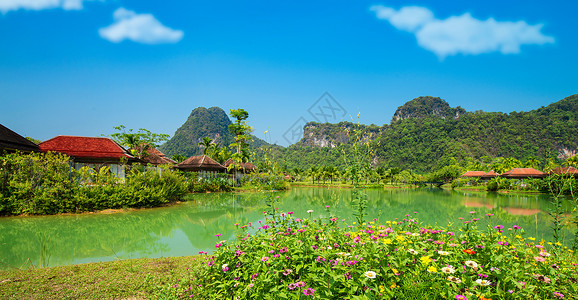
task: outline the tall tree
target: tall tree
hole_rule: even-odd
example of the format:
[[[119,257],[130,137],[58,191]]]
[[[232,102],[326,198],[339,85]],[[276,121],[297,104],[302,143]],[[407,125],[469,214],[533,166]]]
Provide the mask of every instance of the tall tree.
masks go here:
[[[248,125],[246,120],[249,116],[248,112],[243,109],[231,109],[229,115],[235,119],[234,123],[229,125],[229,130],[234,136],[234,142],[230,146],[236,149],[236,152],[232,156],[233,159],[239,162],[248,161],[249,156],[246,150],[248,143],[253,140],[250,134],[254,129]]]
[[[167,134],[160,134],[154,133],[146,129],[142,128],[135,132],[131,129],[128,129],[123,125],[113,127],[115,130],[120,131],[109,135],[113,140],[122,146],[129,148],[131,152],[131,154],[138,158],[142,158],[148,155],[147,150],[158,147],[159,143],[167,141],[171,136]]]

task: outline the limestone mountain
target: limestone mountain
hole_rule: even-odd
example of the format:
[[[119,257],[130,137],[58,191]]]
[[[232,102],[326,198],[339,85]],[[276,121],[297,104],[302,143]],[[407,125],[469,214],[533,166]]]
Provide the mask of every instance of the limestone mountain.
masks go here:
[[[369,141],[373,152],[372,163],[376,165],[421,171],[429,171],[452,162],[481,161],[489,157],[512,157],[524,161],[535,157],[544,163],[548,160],[562,160],[578,153],[578,93],[541,108],[525,112],[468,112],[459,106],[455,108],[450,107],[447,102],[437,97],[420,97],[407,102],[396,110],[391,123],[382,126],[357,124],[346,122],[336,124],[308,122],[304,127],[304,136],[301,141],[286,148],[276,150],[275,154],[279,163],[289,169],[328,165],[342,166],[343,161],[342,157],[350,152],[351,140],[347,132],[355,129],[363,132],[363,141]]]
[[[203,150],[198,144],[205,137],[210,137],[214,142],[219,143],[223,146],[227,146],[233,142],[233,136],[229,131],[228,126],[232,123],[228,116],[223,109],[216,107],[207,108],[203,107],[199,107],[193,110],[183,125],[177,129],[175,133],[169,141],[158,148],[169,157],[178,154],[189,157],[190,156],[202,154]],[[254,141],[250,144],[257,147],[267,143],[253,136]]]
[[[443,119],[450,118],[456,119],[467,111],[460,107],[451,108],[448,103],[439,97],[423,96],[424,97],[419,97],[405,103],[397,109],[392,119],[392,123],[396,121],[413,118],[439,117]]]

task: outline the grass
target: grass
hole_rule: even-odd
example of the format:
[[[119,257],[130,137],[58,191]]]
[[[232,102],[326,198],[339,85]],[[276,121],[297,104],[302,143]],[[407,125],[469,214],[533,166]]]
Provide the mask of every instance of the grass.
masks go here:
[[[0,299],[148,299],[154,296],[156,288],[170,282],[177,282],[181,279],[194,277],[199,270],[199,261],[193,256],[178,257],[151,259],[134,259],[47,268],[39,268],[27,270],[20,270],[0,271]]]

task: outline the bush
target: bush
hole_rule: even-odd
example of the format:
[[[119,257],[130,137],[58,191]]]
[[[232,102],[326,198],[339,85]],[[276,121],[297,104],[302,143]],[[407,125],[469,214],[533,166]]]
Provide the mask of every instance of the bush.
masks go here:
[[[76,171],[69,165],[69,156],[53,153],[42,153],[22,154],[14,153],[0,157],[0,214],[5,215],[34,214],[51,214],[100,210],[112,208],[141,207],[153,207],[181,199],[188,191],[188,183],[185,177],[169,170],[164,170],[160,174],[140,166],[133,168],[128,173],[124,181],[112,174],[107,166],[96,170],[86,167]]]
[[[450,225],[443,227],[421,225],[418,220],[406,218],[401,221],[388,222],[381,224],[372,222],[348,225],[336,217],[300,220],[292,218],[290,214],[282,213],[256,227],[249,223],[238,228],[237,241],[218,241],[214,255],[205,255],[206,267],[202,276],[192,283],[185,278],[173,287],[179,291],[168,298],[227,299],[299,299],[308,296],[314,299],[547,299],[559,299],[565,295],[571,297],[578,294],[576,261],[572,253],[558,244],[549,245],[526,236],[524,230],[516,225],[506,230],[500,225],[477,228],[477,217],[473,214],[470,220],[456,227]]]

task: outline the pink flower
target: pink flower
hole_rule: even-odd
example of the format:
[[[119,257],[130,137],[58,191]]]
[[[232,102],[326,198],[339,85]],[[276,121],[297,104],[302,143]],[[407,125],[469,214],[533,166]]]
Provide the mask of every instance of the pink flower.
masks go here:
[[[306,284],[302,281],[300,281],[296,283],[296,286],[299,287],[304,287],[305,285]]]
[[[539,256],[535,256],[534,259],[539,262],[544,262],[546,259],[543,257]]]
[[[454,298],[457,300],[467,300],[467,298],[463,295],[458,295]]]
[[[313,294],[315,290],[316,289],[310,288],[306,288],[308,289],[303,290],[303,294],[309,296],[313,295]]]
[[[261,261],[265,262],[269,260],[269,257],[265,256],[261,258]]]

